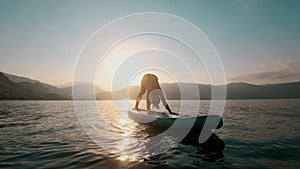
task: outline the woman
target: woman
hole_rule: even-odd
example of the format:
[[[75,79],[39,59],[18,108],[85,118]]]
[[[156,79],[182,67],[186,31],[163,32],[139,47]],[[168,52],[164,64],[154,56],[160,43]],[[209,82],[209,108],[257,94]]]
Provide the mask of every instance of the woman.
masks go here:
[[[165,99],[164,95],[158,82],[158,78],[156,75],[152,74],[147,74],[143,76],[141,83],[141,88],[136,100],[136,102],[135,109],[139,110],[138,105],[139,107],[139,103],[147,89],[147,110],[151,109],[150,108],[151,103],[154,107],[159,108],[158,105],[161,99],[163,103],[163,104],[170,114],[172,114],[179,115],[176,113],[172,112],[170,108]]]

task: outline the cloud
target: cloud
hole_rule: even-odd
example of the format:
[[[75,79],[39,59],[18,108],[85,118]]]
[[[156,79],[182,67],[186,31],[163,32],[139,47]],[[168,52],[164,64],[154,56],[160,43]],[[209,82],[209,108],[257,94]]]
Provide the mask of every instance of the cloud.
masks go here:
[[[266,64],[261,64],[253,66],[254,72],[243,74],[233,77],[229,78],[230,83],[231,82],[245,82],[258,84],[275,83],[291,82],[296,81],[300,81],[300,72],[299,68],[296,67],[294,62],[290,61],[277,61],[277,62]]]

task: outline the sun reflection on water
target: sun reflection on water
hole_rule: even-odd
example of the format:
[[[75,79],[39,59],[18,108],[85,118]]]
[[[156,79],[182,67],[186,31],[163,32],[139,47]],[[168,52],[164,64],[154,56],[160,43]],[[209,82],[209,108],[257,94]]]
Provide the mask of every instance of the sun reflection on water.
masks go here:
[[[129,156],[125,155],[121,156],[120,155],[117,159],[121,161],[127,161],[129,158]]]
[[[118,160],[122,162],[139,161],[141,160],[141,152],[135,150],[140,150],[140,142],[139,138],[134,137],[137,129],[138,124],[131,120],[128,116],[127,112],[132,106],[129,100],[123,100],[121,101],[117,101],[113,103],[111,103],[111,106],[107,106],[106,108],[101,110],[101,115],[105,121],[112,129],[114,136],[114,140],[115,140],[113,144],[111,144],[115,146],[110,147],[110,151],[115,154],[116,154]]]

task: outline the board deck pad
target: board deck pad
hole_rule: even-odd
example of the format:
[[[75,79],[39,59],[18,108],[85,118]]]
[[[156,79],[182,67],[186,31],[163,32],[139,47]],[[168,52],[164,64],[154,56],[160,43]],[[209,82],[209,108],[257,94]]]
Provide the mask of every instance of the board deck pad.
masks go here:
[[[165,112],[155,111],[139,110],[141,111],[137,111],[139,112],[149,116],[152,116],[160,118],[177,118],[180,116],[170,114]]]

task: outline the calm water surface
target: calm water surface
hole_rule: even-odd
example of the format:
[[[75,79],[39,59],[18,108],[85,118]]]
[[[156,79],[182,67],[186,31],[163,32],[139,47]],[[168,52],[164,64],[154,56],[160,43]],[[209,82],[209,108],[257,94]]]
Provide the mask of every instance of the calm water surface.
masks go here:
[[[223,116],[225,120],[223,128],[219,129],[203,144],[199,144],[196,139],[190,137],[182,143],[178,143],[178,138],[164,133],[163,131],[134,123],[126,118],[126,110],[129,106],[124,106],[122,101],[115,104],[109,101],[99,101],[98,105],[106,124],[102,120],[98,122],[96,117],[86,117],[86,121],[92,123],[80,124],[71,101],[0,101],[0,168],[123,168],[300,168],[300,100],[236,100],[227,102]],[[199,112],[194,101],[187,101],[189,106],[180,107],[180,101],[170,101],[171,106],[175,111],[183,110],[182,115],[197,114],[204,114],[209,108],[209,101],[201,101],[201,108]],[[96,143],[89,137],[94,137]],[[165,147],[165,151],[159,152]],[[109,124],[109,128],[104,126]],[[157,135],[162,136],[157,139]]]

